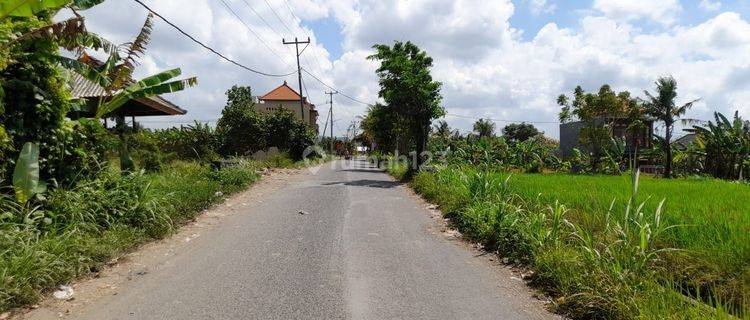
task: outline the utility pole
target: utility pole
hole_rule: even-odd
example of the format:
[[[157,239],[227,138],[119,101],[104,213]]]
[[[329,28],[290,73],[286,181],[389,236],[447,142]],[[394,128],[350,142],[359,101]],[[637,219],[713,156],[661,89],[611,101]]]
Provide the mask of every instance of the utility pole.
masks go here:
[[[330,145],[331,153],[333,153],[334,144],[333,141],[333,111],[332,113],[333,105],[333,98],[332,98],[334,94],[338,94],[338,91],[333,91],[329,92],[324,93],[329,95],[330,111],[329,110],[331,122],[331,128],[330,133],[331,141]]]
[[[304,102],[302,94],[303,90],[302,85],[302,80],[300,62],[300,56],[304,51],[310,43],[310,38],[308,37],[307,41],[298,41],[298,38],[295,37],[294,41],[290,41],[288,42],[282,38],[282,41],[284,45],[294,44],[296,51],[296,59],[298,70],[298,79],[300,100],[301,116],[302,121],[305,122],[304,115]],[[299,44],[308,44],[302,49],[301,53],[299,49]]]

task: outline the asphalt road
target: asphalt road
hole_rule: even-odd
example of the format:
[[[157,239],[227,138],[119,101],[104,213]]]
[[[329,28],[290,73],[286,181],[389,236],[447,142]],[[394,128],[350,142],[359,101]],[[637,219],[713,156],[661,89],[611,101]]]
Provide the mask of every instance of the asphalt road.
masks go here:
[[[388,176],[361,160],[322,165],[317,173],[301,173],[251,205],[240,208],[241,212],[224,218],[212,228],[133,280],[119,286],[117,294],[96,299],[67,316],[77,319],[544,319],[553,318],[517,277],[467,245],[442,233],[440,219],[435,217],[418,198]]]

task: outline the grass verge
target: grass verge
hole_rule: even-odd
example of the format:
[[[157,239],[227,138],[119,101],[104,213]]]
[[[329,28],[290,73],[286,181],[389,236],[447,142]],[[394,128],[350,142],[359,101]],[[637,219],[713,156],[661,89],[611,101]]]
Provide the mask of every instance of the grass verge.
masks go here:
[[[104,263],[127,252],[143,242],[168,235],[179,225],[194,217],[200,212],[231,194],[244,189],[258,179],[259,162],[242,162],[240,166],[213,171],[207,166],[192,162],[174,162],[159,172],[146,174],[134,174],[122,177],[117,173],[103,172],[94,180],[82,182],[70,189],[58,188],[49,193],[39,207],[15,206],[10,198],[0,199],[0,209],[22,219],[0,222],[0,310],[31,304],[39,300],[45,291],[82,275],[97,271]]]
[[[557,310],[574,318],[649,319],[692,319],[748,317],[747,288],[747,257],[743,255],[747,235],[733,234],[747,229],[748,224],[733,225],[747,220],[746,204],[711,202],[712,196],[719,200],[747,196],[747,190],[736,190],[747,186],[717,181],[698,181],[643,179],[636,202],[627,205],[632,185],[626,177],[603,177],[556,175],[513,175],[465,167],[461,168],[439,168],[433,172],[422,172],[414,177],[411,186],[428,200],[441,206],[441,210],[468,239],[484,244],[486,249],[496,251],[513,262],[533,270],[532,282],[551,294]],[[673,203],[669,197],[674,195],[682,195]],[[699,223],[700,227],[675,225]],[[710,241],[720,235],[724,240]],[[664,196],[668,201],[659,205]]]

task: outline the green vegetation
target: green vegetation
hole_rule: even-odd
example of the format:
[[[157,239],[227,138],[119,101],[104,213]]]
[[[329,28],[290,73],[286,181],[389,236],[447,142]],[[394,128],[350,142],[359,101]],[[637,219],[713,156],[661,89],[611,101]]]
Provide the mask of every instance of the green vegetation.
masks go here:
[[[0,311],[36,302],[45,291],[87,273],[96,271],[102,264],[148,240],[167,236],[179,225],[228,195],[244,189],[259,178],[259,171],[267,166],[298,167],[306,149],[313,145],[313,134],[309,127],[285,111],[257,118],[262,122],[258,132],[235,130],[249,124],[232,109],[253,116],[250,91],[233,88],[228,94],[230,101],[217,130],[203,124],[170,129],[154,130],[126,126],[120,107],[131,99],[178,91],[197,84],[195,78],[172,80],[181,73],[177,68],[138,80],[132,78],[133,72],[149,41],[152,28],[152,15],[148,16],[137,37],[130,42],[118,46],[86,30],[83,17],[77,14],[73,18],[55,23],[52,19],[62,7],[81,11],[97,4],[102,0],[11,0],[0,3],[0,164]],[[112,98],[94,99],[72,99],[68,82],[73,71],[99,86]],[[210,163],[223,157],[244,156],[271,146],[280,148],[283,153],[263,163],[242,158],[231,158],[230,167],[211,169]],[[107,56],[106,61],[98,61],[87,54],[86,50],[98,50]],[[113,129],[104,128],[100,120],[114,117],[118,125]],[[59,54],[60,47],[68,50],[76,59]]]
[[[426,149],[432,121],[446,113],[440,103],[442,99],[440,91],[441,83],[434,81],[430,72],[434,60],[413,43],[396,41],[392,46],[380,44],[374,45],[375,53],[367,58],[381,62],[376,72],[380,85],[379,96],[385,101],[385,105],[370,109],[368,117],[384,117],[394,124],[398,147],[402,154],[414,150],[418,156],[414,165],[409,167],[409,174],[413,172],[412,168],[420,168],[424,161],[423,153]],[[381,126],[374,129],[365,125],[366,136],[377,136],[368,131],[386,129]],[[363,124],[376,123],[382,124],[382,119],[371,121],[363,121]],[[380,133],[376,135],[382,137]]]
[[[598,93],[587,93],[578,85],[574,90],[572,100],[563,94],[558,97],[557,102],[562,108],[559,118],[562,123],[578,120],[584,124],[580,131],[579,141],[586,151],[579,164],[585,164],[584,171],[596,173],[620,173],[619,166],[624,157],[624,141],[614,136],[612,128],[617,120],[621,118],[627,119],[628,125],[627,130],[632,135],[643,129],[646,114],[646,110],[637,98],[632,97],[629,91],[617,92],[613,91],[610,86],[606,84],[600,87]]]
[[[642,179],[637,187],[637,197],[630,198],[634,189],[630,177],[515,174],[478,170],[471,167],[451,167],[417,174],[411,185],[427,199],[440,205],[443,212],[468,239],[483,243],[488,250],[496,251],[514,263],[525,265],[535,271],[531,281],[550,293],[558,310],[576,318],[650,319],[657,318],[685,319],[727,318],[730,313],[742,317],[750,315],[747,310],[750,288],[748,221],[749,186],[718,181]],[[694,302],[686,296],[701,300],[717,308]]]
[[[280,108],[271,114],[261,114],[255,109],[250,87],[234,86],[227,91],[227,104],[222,111],[222,116],[217,124],[216,134],[221,146],[219,150],[224,155],[244,156],[251,155],[255,152],[264,150],[271,147],[275,147],[286,152],[296,161],[302,160],[306,149],[315,143],[315,135],[311,128],[303,122],[296,119],[293,113],[285,108]]]
[[[656,97],[647,91],[644,93],[647,97],[644,106],[648,114],[658,120],[664,123],[665,129],[664,140],[662,146],[664,157],[664,177],[668,178],[671,177],[673,162],[673,157],[671,145],[674,126],[674,123],[692,107],[698,100],[692,101],[677,107],[675,100],[677,96],[677,82],[672,76],[658,78],[656,82]]]
[[[743,180],[748,178],[750,169],[750,121],[744,121],[736,111],[731,121],[718,112],[714,114],[715,122],[709,121],[705,127],[695,126],[690,131],[697,134],[697,142],[689,147],[684,158],[688,168],[699,168],[718,178]]]
[[[11,220],[5,219],[0,225],[0,274],[4,280],[0,283],[0,310],[32,303],[38,300],[44,291],[79,276],[96,270],[109,259],[120,255],[149,239],[162,237],[168,234],[178,225],[192,218],[198,213],[232,193],[241,190],[259,178],[257,171],[260,164],[253,162],[244,162],[238,167],[214,171],[204,165],[192,162],[174,162],[158,173],[121,175],[111,170],[102,172],[94,179],[82,181],[69,188],[56,188],[48,193],[45,200],[31,204],[20,205],[8,196],[0,193],[0,211],[11,214]]]

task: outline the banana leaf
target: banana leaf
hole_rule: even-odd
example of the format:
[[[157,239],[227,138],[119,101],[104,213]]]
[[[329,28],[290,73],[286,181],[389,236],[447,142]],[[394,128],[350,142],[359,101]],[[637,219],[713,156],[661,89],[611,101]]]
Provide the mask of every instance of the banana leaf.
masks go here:
[[[40,181],[39,170],[39,146],[35,143],[27,142],[24,145],[15,166],[13,177],[13,185],[17,201],[20,203],[25,203],[33,197],[34,195],[44,193],[47,187],[45,182]]]
[[[194,77],[188,79],[165,82],[181,74],[181,70],[176,68],[147,77],[116,94],[111,100],[101,105],[97,110],[96,116],[100,118],[118,109],[129,100],[137,98],[149,97],[155,95],[176,92],[197,84],[197,79]]]
[[[9,16],[20,17],[31,17],[39,12],[50,9],[58,9],[70,3],[70,0],[4,0],[0,2],[0,19],[4,19]]]

